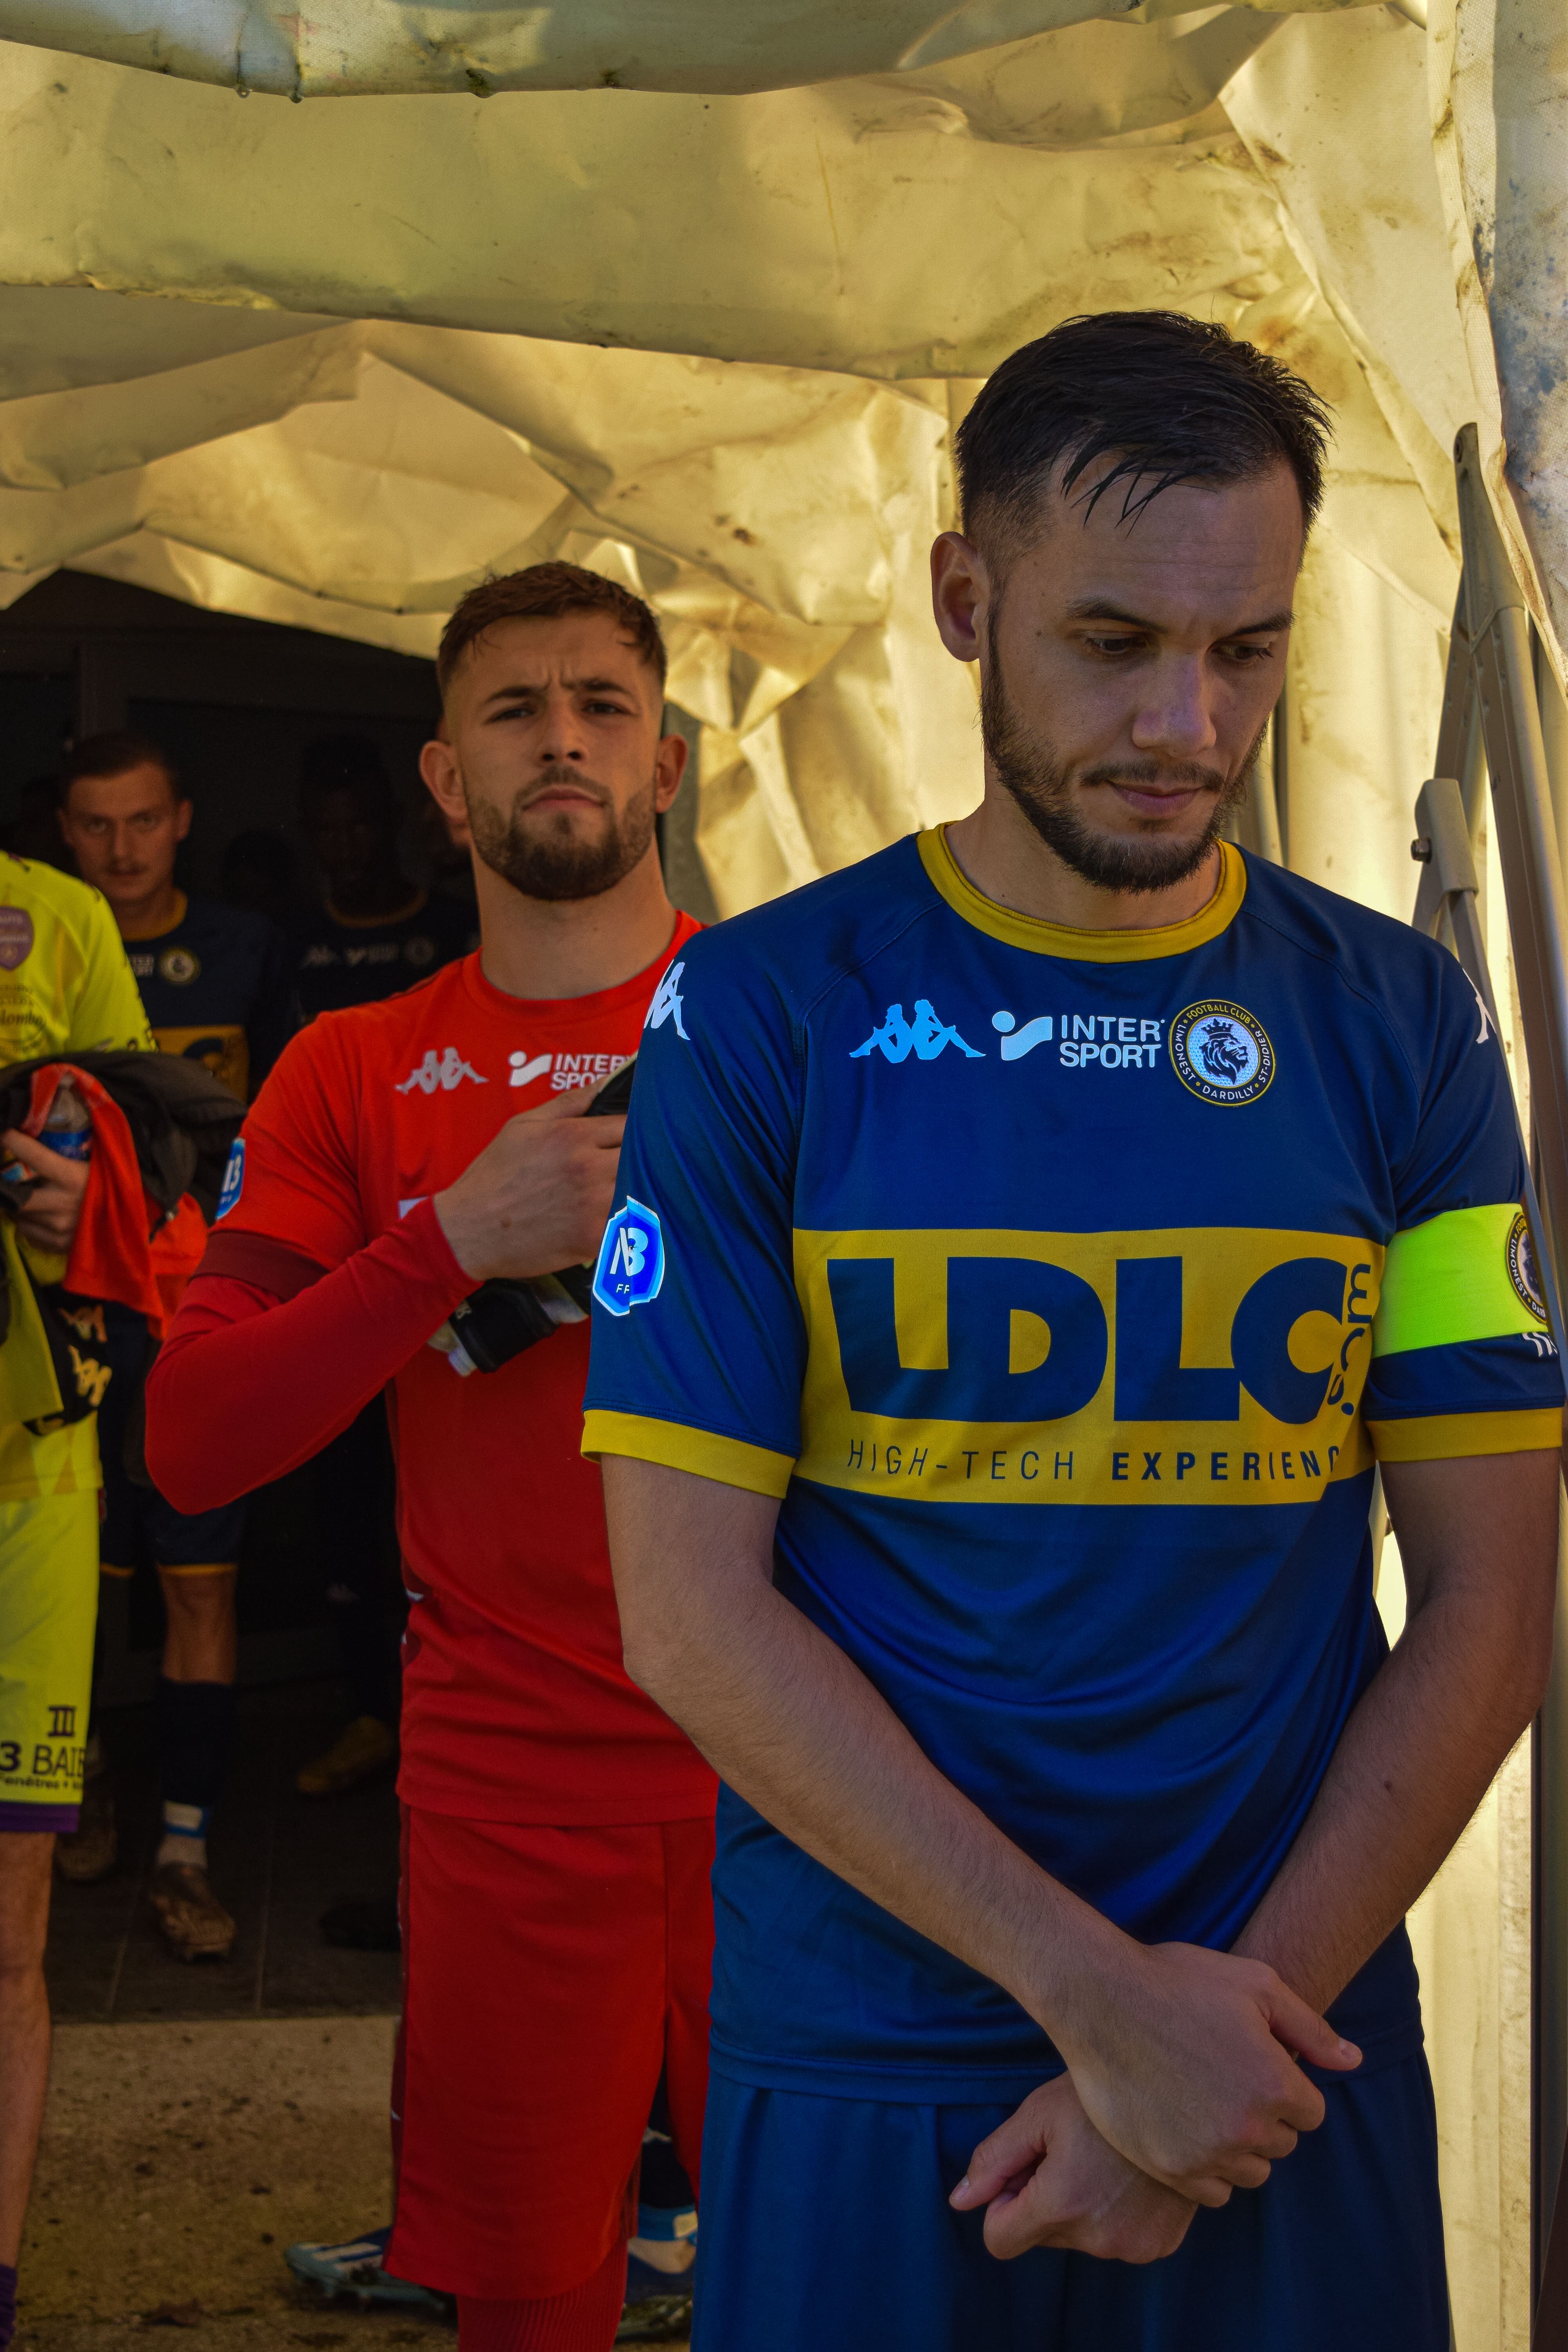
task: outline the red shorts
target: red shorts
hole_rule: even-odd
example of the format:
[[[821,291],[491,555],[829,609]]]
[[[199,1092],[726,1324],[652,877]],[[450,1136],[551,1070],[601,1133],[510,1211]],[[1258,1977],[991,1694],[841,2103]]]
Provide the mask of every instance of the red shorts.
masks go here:
[[[405,1807],[402,1883],[405,2001],[393,2088],[395,2227],[385,2261],[394,2273],[449,2293],[492,2300],[534,2300],[565,2293],[588,2280],[634,2228],[640,2143],[662,2068],[679,2155],[695,2185],[706,2095],[712,1926],[713,1816],[627,1827],[536,1827],[454,1818]]]

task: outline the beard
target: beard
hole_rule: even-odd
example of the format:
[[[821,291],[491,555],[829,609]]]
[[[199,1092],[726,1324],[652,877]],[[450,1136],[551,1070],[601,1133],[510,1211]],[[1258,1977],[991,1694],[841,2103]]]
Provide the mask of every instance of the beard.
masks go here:
[[[995,617],[988,614],[989,657],[980,701],[983,744],[997,776],[1032,827],[1062,863],[1093,886],[1110,892],[1152,892],[1170,888],[1189,878],[1202,866],[1232,813],[1245,799],[1268,727],[1261,728],[1232,778],[1197,763],[1153,760],[1102,762],[1076,772],[1042,735],[1031,734],[1007,693],[996,645]],[[1173,839],[1152,832],[1130,836],[1107,835],[1091,830],[1072,803],[1073,785],[1180,783],[1216,793],[1209,821],[1198,836]]]
[[[644,857],[655,835],[656,818],[653,780],[618,813],[604,789],[569,769],[552,770],[514,801],[510,814],[504,817],[492,805],[468,797],[469,825],[475,851],[485,865],[527,898],[558,902],[592,898],[615,887]],[[557,782],[602,794],[604,824],[596,838],[584,840],[575,831],[573,816],[561,810],[530,825],[528,808],[537,795]]]

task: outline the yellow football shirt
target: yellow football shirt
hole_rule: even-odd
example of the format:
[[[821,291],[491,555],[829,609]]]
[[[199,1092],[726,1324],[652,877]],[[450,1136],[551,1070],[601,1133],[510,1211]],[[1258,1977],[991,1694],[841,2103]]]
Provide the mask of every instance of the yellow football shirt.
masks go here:
[[[135,979],[109,906],[99,893],[47,866],[0,853],[0,1066],[59,1053],[153,1048]],[[54,1428],[0,1411],[0,1502],[90,1490],[100,1483],[95,1416]],[[15,1359],[37,1310],[23,1288],[14,1226],[5,1230],[6,1270],[12,1283],[12,1339],[5,1352]],[[0,1361],[0,1400],[16,1388]]]

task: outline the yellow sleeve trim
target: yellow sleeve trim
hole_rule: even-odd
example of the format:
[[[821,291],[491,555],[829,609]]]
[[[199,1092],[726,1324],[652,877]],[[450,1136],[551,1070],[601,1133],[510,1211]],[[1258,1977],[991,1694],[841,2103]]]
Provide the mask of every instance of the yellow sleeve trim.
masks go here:
[[[1373,1327],[1373,1356],[1543,1331],[1546,1320],[1538,1294],[1525,1220],[1516,1202],[1503,1202],[1442,1213],[1421,1225],[1396,1233],[1388,1246]]]
[[[1554,1407],[1367,1423],[1367,1428],[1380,1462],[1415,1462],[1559,1449],[1563,1441],[1563,1411]]]
[[[582,1452],[591,1458],[612,1454],[659,1464],[777,1499],[784,1497],[795,1467],[793,1458],[747,1443],[681,1424],[608,1411],[589,1411],[585,1415]]]

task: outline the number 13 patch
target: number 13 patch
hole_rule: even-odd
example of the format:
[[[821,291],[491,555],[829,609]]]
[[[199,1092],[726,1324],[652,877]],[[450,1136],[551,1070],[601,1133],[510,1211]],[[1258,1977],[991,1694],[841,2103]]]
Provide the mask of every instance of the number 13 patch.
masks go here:
[[[595,1300],[613,1316],[624,1317],[636,1306],[651,1302],[659,1293],[665,1269],[665,1253],[659,1219],[654,1211],[630,1198],[610,1220],[604,1236],[592,1288]]]

